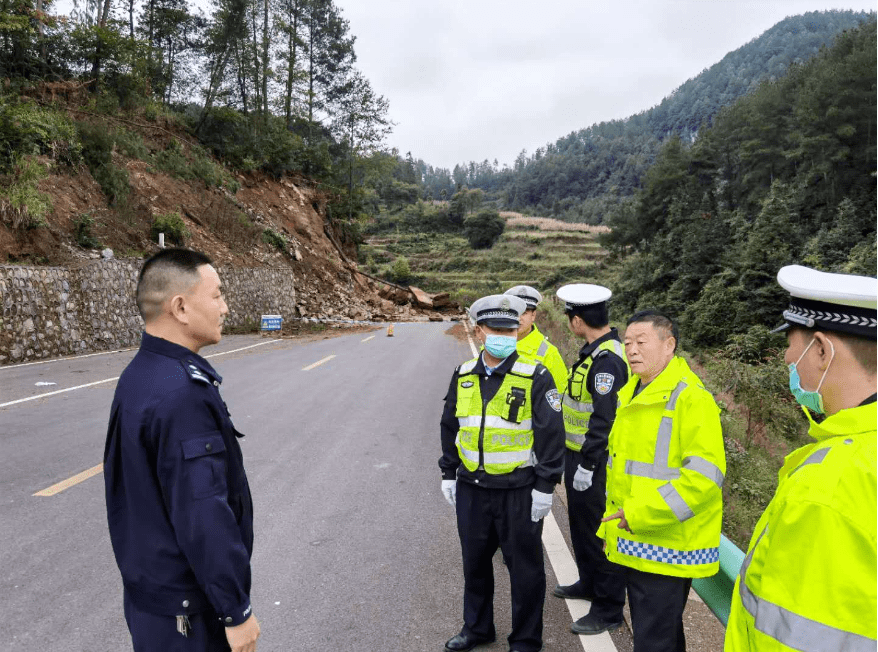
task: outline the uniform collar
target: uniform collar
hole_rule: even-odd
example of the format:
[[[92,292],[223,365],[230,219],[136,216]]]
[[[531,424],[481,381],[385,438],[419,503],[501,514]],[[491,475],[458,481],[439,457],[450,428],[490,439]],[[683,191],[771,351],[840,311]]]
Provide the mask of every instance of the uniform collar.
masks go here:
[[[689,376],[694,376],[685,360],[679,356],[674,356],[664,370],[635,396],[631,396],[639,381],[639,376],[633,374],[625,388],[627,402],[636,401],[640,403],[650,403],[667,400],[670,393],[681,380],[685,380]],[[698,379],[694,378],[696,383],[700,385]]]
[[[541,343],[544,337],[535,324],[534,324],[529,334],[517,343],[521,346],[535,348]]]
[[[595,351],[604,341],[615,340],[622,342],[615,327],[611,327],[610,332],[583,346],[579,354],[580,358],[585,358]]]
[[[809,434],[818,441],[822,441],[834,437],[872,432],[876,432],[876,418],[878,418],[878,409],[875,402],[871,402],[852,408],[844,409],[828,417],[818,424],[809,418],[811,425],[809,429]]]
[[[491,375],[500,374],[506,374],[518,358],[517,352],[513,352],[496,367],[492,371]],[[483,352],[481,352],[478,357],[477,362],[473,370],[474,373],[484,376],[488,376],[483,359]]]
[[[144,331],[142,335],[141,350],[147,351],[173,359],[182,361],[187,365],[194,365],[212,379],[220,383],[222,382],[222,378],[204,358],[183,346],[158,337],[153,336]]]

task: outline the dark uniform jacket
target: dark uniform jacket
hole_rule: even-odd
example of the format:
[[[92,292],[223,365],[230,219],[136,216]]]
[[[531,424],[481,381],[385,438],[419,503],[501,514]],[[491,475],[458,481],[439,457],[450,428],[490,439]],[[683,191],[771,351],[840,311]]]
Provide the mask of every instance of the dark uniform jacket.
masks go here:
[[[110,537],[126,591],[138,609],[160,615],[182,615],[214,610],[226,626],[241,624],[250,616],[251,558],[253,539],[252,502],[237,438],[243,436],[236,431],[218,389],[222,379],[205,359],[181,346],[144,333],[140,350],[119,378],[112,406],[104,456],[105,485]]]
[[[618,390],[628,382],[628,370],[625,361],[609,351],[603,350],[593,360],[586,378],[586,389],[591,395],[594,410],[588,422],[588,431],[581,451],[579,464],[585,469],[593,471],[600,464],[606,464],[608,437],[616,415]],[[621,342],[617,329],[612,328],[611,332],[584,346],[580,351],[578,361],[573,365],[569,379],[573,373],[592,353],[603,342],[614,339]],[[602,377],[612,376],[611,386],[601,385],[607,390],[603,393],[596,390],[595,381],[597,374],[606,374]],[[572,395],[573,389],[568,386],[567,391]]]
[[[538,364],[533,379],[531,398],[532,421],[534,434],[533,449],[537,462],[534,466],[520,467],[507,474],[493,475],[481,469],[471,472],[462,465],[455,442],[460,425],[456,416],[457,388],[459,367],[455,369],[445,401],[445,406],[441,421],[441,440],[443,454],[439,461],[443,479],[456,479],[489,488],[516,488],[533,484],[536,490],[550,494],[562,477],[565,446],[564,425],[560,410],[560,403],[553,377],[543,365]],[[518,353],[508,356],[488,377],[481,354],[472,373],[479,375],[480,391],[483,400],[489,401],[494,397],[503,381],[504,376],[518,358]],[[548,394],[555,392],[555,407],[550,403]]]

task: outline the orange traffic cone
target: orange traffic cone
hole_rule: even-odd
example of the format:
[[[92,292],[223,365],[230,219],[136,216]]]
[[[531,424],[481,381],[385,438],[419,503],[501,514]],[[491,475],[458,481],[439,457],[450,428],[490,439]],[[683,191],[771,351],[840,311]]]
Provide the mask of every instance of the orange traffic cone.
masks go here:
[[[394,325],[392,324],[388,325],[387,334],[388,337],[392,337],[394,334],[393,329],[394,331]]]

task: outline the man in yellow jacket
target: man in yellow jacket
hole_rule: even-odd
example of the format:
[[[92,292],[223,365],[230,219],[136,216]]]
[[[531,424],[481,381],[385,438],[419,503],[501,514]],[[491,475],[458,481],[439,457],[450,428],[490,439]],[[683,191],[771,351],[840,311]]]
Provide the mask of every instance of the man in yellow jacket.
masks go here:
[[[558,349],[539,330],[535,324],[537,306],[542,302],[542,294],[531,286],[519,285],[508,289],[504,294],[519,297],[524,301],[527,307],[525,312],[521,314],[517,338],[517,350],[520,355],[536,361],[545,366],[551,375],[559,392],[563,392],[567,378],[567,367]]]
[[[633,376],[619,392],[619,405],[608,442],[607,503],[598,536],[605,540],[607,559],[623,568],[632,621],[634,652],[685,652],[682,617],[693,578],[710,576],[717,573],[722,514],[722,485],[726,468],[723,439],[716,402],[682,358],[675,355],[679,335],[673,320],[655,310],[640,311],[629,318],[624,341],[626,354]]]
[[[876,316],[878,293],[876,278],[826,273],[799,266],[786,266],[778,274],[778,281],[791,295],[789,308],[783,313],[788,340],[785,359],[790,371],[790,389],[811,423],[809,433],[816,441],[789,454],[780,472],[777,492],[756,526],[735,588],[725,642],[725,652],[778,652],[792,650],[811,652],[874,652],[876,648],[876,489]],[[827,416],[818,424],[808,411]]]

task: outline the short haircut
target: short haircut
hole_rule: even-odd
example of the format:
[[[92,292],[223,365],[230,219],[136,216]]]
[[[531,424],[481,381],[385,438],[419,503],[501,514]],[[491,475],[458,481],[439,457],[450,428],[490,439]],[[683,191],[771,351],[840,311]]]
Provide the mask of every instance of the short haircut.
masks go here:
[[[580,306],[573,306],[565,310],[565,315],[571,320],[578,315],[589,328],[603,328],[609,324],[608,307],[608,302],[604,301],[596,304]]]
[[[853,356],[864,370],[871,375],[878,373],[878,361],[875,356],[878,352],[878,345],[874,338],[860,336],[853,334],[815,328],[807,328],[799,326],[792,326],[792,329],[802,331],[808,340],[812,339],[814,334],[818,330],[826,335],[841,341],[846,344]]]
[[[651,323],[654,328],[664,335],[663,339],[673,336],[675,340],[674,351],[675,353],[680,341],[678,328],[675,322],[667,315],[655,309],[646,309],[634,313],[628,320],[626,325],[645,322]]]
[[[189,289],[199,281],[199,267],[212,264],[212,260],[203,253],[181,248],[171,248],[160,251],[145,262],[139,274],[136,295],[137,306],[144,322],[149,322],[160,315],[163,304],[170,296]]]

